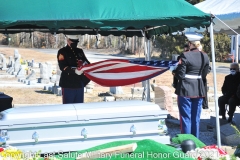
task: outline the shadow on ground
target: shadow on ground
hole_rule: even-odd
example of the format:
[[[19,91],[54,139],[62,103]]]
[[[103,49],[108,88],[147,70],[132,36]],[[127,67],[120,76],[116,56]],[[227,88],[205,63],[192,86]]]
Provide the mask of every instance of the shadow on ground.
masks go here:
[[[49,91],[39,90],[35,90],[36,93],[45,94],[53,94],[53,93]]]
[[[218,66],[218,68],[228,68],[230,67],[224,66]]]

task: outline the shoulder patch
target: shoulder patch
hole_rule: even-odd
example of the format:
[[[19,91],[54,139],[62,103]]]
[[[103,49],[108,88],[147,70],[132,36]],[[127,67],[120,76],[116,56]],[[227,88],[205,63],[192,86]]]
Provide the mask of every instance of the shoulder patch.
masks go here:
[[[61,54],[59,54],[58,59],[58,60],[62,61],[60,60],[64,60],[64,56]]]

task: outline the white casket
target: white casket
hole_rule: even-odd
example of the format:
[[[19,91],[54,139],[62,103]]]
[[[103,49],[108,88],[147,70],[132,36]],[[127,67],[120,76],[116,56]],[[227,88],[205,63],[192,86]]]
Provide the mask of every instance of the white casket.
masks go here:
[[[7,139],[7,144],[18,148],[25,151],[59,152],[75,151],[85,149],[105,143],[121,140],[131,140],[152,139],[164,144],[170,144],[170,137],[165,134],[160,134],[159,125],[159,121],[165,119],[167,116],[168,112],[164,110],[161,110],[159,106],[153,103],[144,101],[128,100],[130,101],[99,102],[93,103],[73,104],[55,105],[37,106],[14,108],[8,109],[0,113],[0,123],[1,139]]]

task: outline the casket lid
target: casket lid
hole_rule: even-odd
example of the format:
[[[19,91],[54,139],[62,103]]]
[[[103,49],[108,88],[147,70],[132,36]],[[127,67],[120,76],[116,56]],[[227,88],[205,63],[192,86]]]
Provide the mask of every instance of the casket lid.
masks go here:
[[[24,125],[31,124],[37,126],[36,124],[50,123],[53,125],[58,122],[62,123],[62,122],[66,123],[72,121],[84,121],[84,123],[89,120],[104,121],[109,122],[113,120],[133,120],[139,119],[139,120],[150,117],[158,118],[163,116],[166,117],[168,113],[166,110],[161,110],[159,106],[151,102],[132,100],[127,101],[102,102],[88,103],[63,104],[56,105],[30,106],[26,107],[14,108],[8,109],[2,112],[0,118],[1,122],[0,126],[19,125]]]
[[[15,108],[8,109],[4,111],[1,112],[1,124],[0,126],[5,125],[23,124],[27,124],[32,123],[30,124],[37,123],[49,122],[66,121],[70,121],[77,120],[76,110],[72,104],[66,104],[62,105],[51,105],[35,106],[31,106]]]
[[[152,116],[157,117],[163,115],[167,115],[168,113],[167,111],[163,110],[162,111],[158,105],[151,102],[142,101],[138,100],[129,100],[127,101],[122,101],[102,102],[78,104],[74,104],[75,107],[77,112],[78,120],[88,120],[93,119],[97,120],[98,119],[108,119],[127,118],[131,119],[133,117],[148,117]]]

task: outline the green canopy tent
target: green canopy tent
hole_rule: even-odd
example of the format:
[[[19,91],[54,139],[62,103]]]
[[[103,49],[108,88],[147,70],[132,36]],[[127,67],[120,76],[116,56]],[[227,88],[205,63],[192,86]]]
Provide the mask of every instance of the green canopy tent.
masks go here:
[[[0,11],[0,32],[5,33],[29,32],[38,31],[56,33],[87,34],[87,33],[94,34],[98,33],[104,35],[110,35],[108,34],[119,35],[121,34],[129,36],[137,35],[142,36],[141,30],[158,26],[162,26],[148,32],[149,37],[156,34],[166,34],[181,30],[187,27],[202,27],[209,26],[211,18],[209,14],[204,13],[192,5],[182,0],[125,0],[117,1],[95,0],[71,0],[67,1],[51,0],[37,0],[33,1],[25,0],[15,0],[7,1],[1,0]]]

